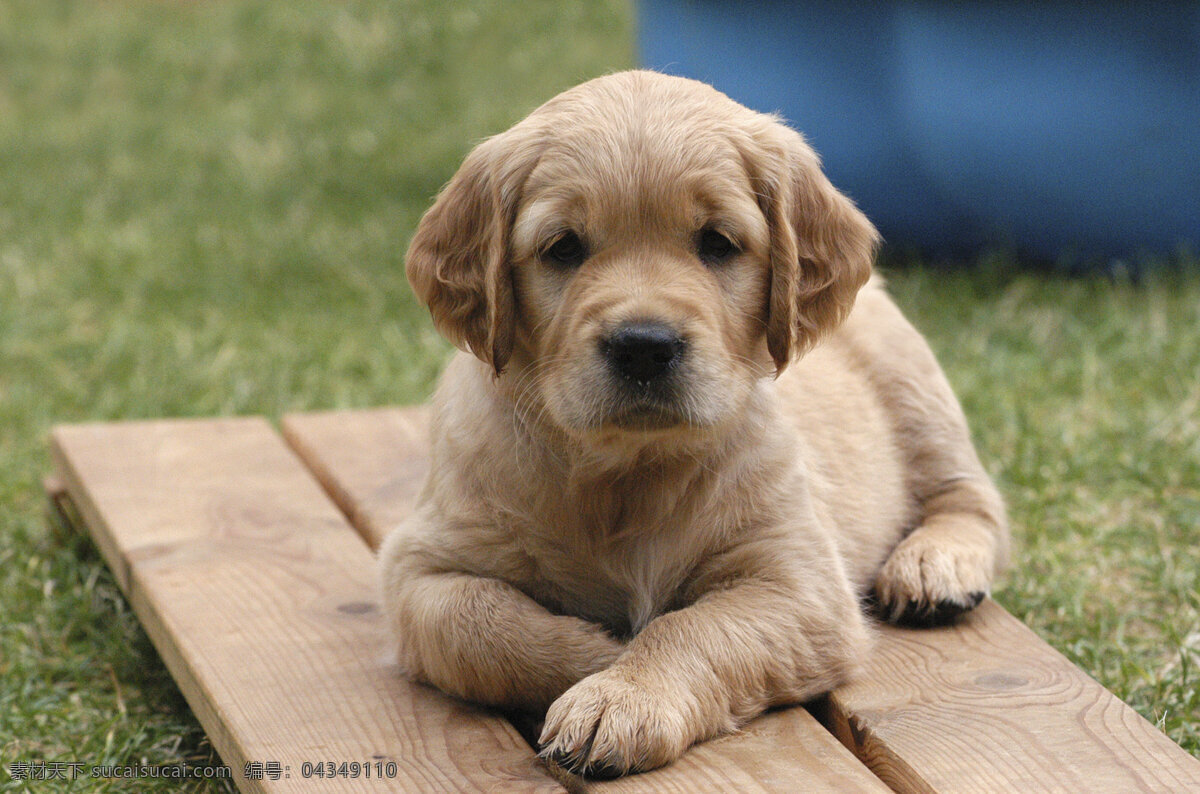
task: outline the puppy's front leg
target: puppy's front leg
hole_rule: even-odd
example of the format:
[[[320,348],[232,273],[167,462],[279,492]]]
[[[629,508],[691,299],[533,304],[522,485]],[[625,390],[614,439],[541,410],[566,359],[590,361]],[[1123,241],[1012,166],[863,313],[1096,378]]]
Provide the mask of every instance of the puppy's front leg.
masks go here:
[[[384,602],[399,648],[399,662],[409,676],[468,700],[501,707],[541,712],[574,683],[610,665],[625,647],[599,626],[572,616],[554,615],[518,589],[502,580],[442,569],[420,554],[403,549],[403,543],[392,541],[382,549]]]
[[[825,567],[757,572],[732,580],[714,572],[707,583],[710,589],[685,608],[662,614],[633,639],[615,664],[577,683],[550,707],[541,739],[543,755],[570,769],[593,776],[608,776],[651,769],[674,760],[695,742],[732,730],[770,706],[801,702],[826,692],[845,681],[857,666],[869,642],[864,620],[838,563],[831,556]]]

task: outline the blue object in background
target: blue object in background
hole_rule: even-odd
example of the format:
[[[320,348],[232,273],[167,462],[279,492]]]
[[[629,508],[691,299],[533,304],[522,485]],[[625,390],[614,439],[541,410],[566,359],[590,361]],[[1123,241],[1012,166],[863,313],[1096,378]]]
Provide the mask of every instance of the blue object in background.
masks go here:
[[[1169,254],[1184,248],[1200,253],[1200,2],[1109,2],[1078,0],[946,2],[838,2],[826,0],[640,0],[640,55],[644,66],[706,81],[753,109],[779,112],[805,135],[821,155],[831,180],[861,206],[892,245],[915,247],[935,256],[962,256],[995,244],[1035,257],[1079,260]]]

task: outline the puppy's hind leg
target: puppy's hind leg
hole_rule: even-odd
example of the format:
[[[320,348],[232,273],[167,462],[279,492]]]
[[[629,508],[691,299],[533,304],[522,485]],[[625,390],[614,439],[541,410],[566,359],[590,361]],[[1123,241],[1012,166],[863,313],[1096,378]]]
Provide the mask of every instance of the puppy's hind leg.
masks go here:
[[[896,545],[877,576],[874,595],[882,617],[892,622],[925,625],[944,623],[978,605],[988,595],[994,575],[1007,563],[1009,536],[1003,501],[983,468],[974,449],[964,414],[927,343],[881,292],[867,296],[870,314],[885,332],[860,336],[860,342],[872,358],[871,376],[890,415],[894,433],[905,458],[906,484],[918,510],[916,528]]]

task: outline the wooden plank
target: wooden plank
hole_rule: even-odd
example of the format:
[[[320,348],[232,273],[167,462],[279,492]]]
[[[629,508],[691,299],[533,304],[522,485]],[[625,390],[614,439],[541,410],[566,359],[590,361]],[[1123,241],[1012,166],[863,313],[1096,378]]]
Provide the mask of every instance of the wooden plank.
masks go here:
[[[404,408],[390,408],[293,414],[284,416],[281,422],[282,435],[306,464],[372,549],[377,549],[390,530],[412,512],[428,467],[429,442],[428,435],[429,410],[422,406]]]
[[[777,792],[787,794],[798,792],[891,792],[888,788],[839,744],[807,710],[797,707],[767,713],[750,722],[740,733],[719,738],[695,746],[670,766],[633,776],[587,785],[587,791],[628,794],[656,793],[693,794],[697,792]]]
[[[987,601],[958,625],[932,630],[887,628],[863,678],[829,696],[827,723],[849,748],[895,790],[903,792],[1018,791],[1025,792],[1169,792],[1200,791],[1200,763],[991,600]]]
[[[370,544],[376,547],[384,535],[413,509],[427,466],[427,410],[418,407],[290,415],[283,418],[282,432]],[[587,783],[588,791],[651,792],[742,791],[817,792],[888,791],[805,710],[798,708],[772,712],[753,721],[742,733],[698,745],[669,767],[613,781]],[[574,777],[572,788],[584,786],[583,781]]]
[[[48,522],[51,530],[57,534],[62,541],[80,531],[81,523],[68,494],[65,482],[58,475],[49,475],[43,478],[43,491],[47,498],[46,506]]]
[[[43,478],[43,491],[47,497],[54,505],[57,510],[57,503],[67,496],[66,484],[61,478],[56,475],[48,475]]]
[[[510,724],[490,713],[407,682],[383,662],[384,641],[376,604],[372,555],[308,472],[267,423],[256,418],[203,421],[174,421],[59,427],[52,433],[52,448],[69,493],[133,607],[219,753],[244,791],[516,790],[561,791]],[[382,788],[380,779],[305,780],[304,762],[395,762],[397,777]],[[281,779],[247,780],[241,775],[246,762],[281,763]]]
[[[1200,763],[993,602],[989,601],[956,626],[933,630],[881,629],[881,640],[862,680],[831,695],[821,713],[838,737],[885,781],[900,791],[969,791],[984,790],[1073,791],[1200,790]],[[375,543],[412,508],[428,450],[423,435],[427,419],[422,407],[342,413],[287,416],[284,432],[369,540]]]

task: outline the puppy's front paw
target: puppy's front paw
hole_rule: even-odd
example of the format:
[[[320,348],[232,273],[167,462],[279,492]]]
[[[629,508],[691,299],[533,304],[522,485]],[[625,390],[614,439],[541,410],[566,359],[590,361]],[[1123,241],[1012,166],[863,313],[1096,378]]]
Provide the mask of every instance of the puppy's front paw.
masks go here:
[[[921,626],[942,625],[979,605],[989,592],[995,555],[989,543],[972,535],[961,536],[947,529],[926,527],[917,529],[897,546],[884,565],[876,580],[875,595],[880,616],[892,623]]]
[[[585,678],[567,691],[550,706],[540,740],[541,756],[575,773],[598,778],[609,778],[659,767],[676,759],[695,740],[682,707],[683,699],[634,683],[618,668],[611,668]]]

